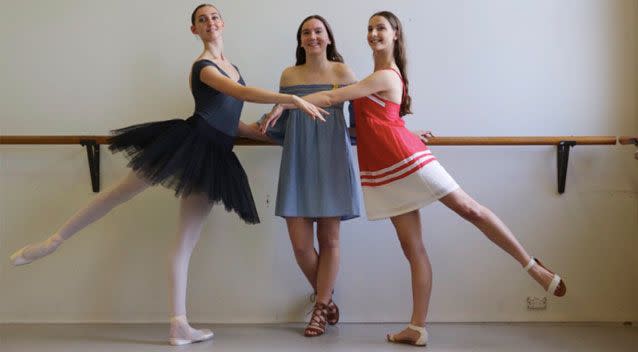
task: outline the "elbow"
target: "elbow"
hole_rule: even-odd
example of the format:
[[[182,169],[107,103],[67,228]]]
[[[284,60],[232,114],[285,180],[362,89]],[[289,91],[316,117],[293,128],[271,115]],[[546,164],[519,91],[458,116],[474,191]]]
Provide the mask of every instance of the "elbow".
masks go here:
[[[237,96],[238,99],[242,101],[250,101],[250,95],[247,88],[245,87],[243,87],[239,89]]]

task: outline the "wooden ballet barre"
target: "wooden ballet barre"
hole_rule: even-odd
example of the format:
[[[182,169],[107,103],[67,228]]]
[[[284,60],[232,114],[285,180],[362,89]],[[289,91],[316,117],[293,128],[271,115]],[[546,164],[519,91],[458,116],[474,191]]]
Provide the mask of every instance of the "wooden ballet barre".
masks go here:
[[[638,146],[638,136],[631,137],[629,136],[622,136],[618,138],[619,143],[623,145],[626,145],[633,144]]]
[[[564,141],[573,141],[580,145],[614,145],[618,142],[616,136],[556,136],[554,137],[430,137],[427,145],[461,146],[469,146],[492,145],[496,146],[557,145]],[[100,145],[107,145],[109,136],[98,135],[36,136],[25,136],[0,136],[0,144],[19,145],[42,145],[46,144],[55,145],[81,144],[82,141],[90,140]],[[268,142],[258,141],[246,138],[237,138],[235,145],[246,146],[262,145],[264,146],[275,145]],[[623,140],[630,141],[622,144],[634,144],[637,137],[619,137]]]
[[[558,190],[560,194],[564,193],[570,147],[571,148],[577,145],[615,145],[618,140],[615,136],[541,136],[537,137],[434,137],[428,138],[428,146],[512,146],[553,145],[557,147],[557,172]],[[99,146],[109,144],[109,136],[97,135],[42,136],[25,136],[0,136],[0,144],[13,145],[75,145],[79,144],[86,147],[93,192],[99,192],[99,156],[100,150]],[[277,144],[244,138],[237,138],[235,144],[239,146],[273,146]],[[637,137],[619,137],[622,144],[638,144]]]
[[[91,135],[59,135],[39,136],[20,135],[16,136],[0,136],[0,144],[21,145],[75,145],[82,144],[83,141],[92,141],[99,145],[104,144],[109,144],[108,141],[109,136]]]
[[[558,136],[554,137],[434,137],[428,138],[428,145],[463,146],[515,146],[538,145],[558,145],[565,141],[572,141],[579,145],[615,145],[617,140],[615,136]]]

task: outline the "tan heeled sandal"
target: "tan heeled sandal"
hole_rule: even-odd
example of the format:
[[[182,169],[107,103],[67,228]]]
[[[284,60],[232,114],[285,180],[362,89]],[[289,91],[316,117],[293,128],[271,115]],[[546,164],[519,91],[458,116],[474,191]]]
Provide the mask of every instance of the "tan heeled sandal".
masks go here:
[[[563,297],[566,293],[566,285],[564,281],[561,277],[550,270],[541,263],[537,258],[531,257],[530,262],[525,266],[524,270],[528,272],[537,264],[546,270],[550,273],[553,274],[553,278],[550,284],[546,290],[548,294],[552,294],[558,297]]]
[[[425,328],[411,324],[408,324],[407,329],[415,331],[419,333],[419,337],[415,340],[406,338],[400,339],[396,338],[396,335],[392,334],[388,334],[386,337],[389,342],[395,343],[406,344],[410,345],[423,347],[427,345],[428,339],[428,334]]]

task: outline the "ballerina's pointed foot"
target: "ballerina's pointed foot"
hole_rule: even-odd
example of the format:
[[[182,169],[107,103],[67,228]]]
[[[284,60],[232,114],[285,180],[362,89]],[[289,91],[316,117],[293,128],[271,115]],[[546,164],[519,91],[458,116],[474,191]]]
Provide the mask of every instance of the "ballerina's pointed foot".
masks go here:
[[[172,317],[170,322],[171,328],[169,340],[169,344],[173,346],[179,346],[201,342],[212,339],[214,337],[214,333],[208,329],[193,329],[188,323],[185,316]]]
[[[10,261],[13,266],[19,266],[28,264],[36,260],[44,257],[54,252],[62,244],[63,240],[60,236],[54,235],[44,241],[39,242],[27,245],[14,253],[10,256]]]
[[[196,343],[206,341],[211,339],[214,337],[214,333],[208,329],[202,329],[200,330],[195,330],[198,332],[194,335],[190,336],[187,338],[173,337],[169,338],[169,344],[173,346],[179,346]]]

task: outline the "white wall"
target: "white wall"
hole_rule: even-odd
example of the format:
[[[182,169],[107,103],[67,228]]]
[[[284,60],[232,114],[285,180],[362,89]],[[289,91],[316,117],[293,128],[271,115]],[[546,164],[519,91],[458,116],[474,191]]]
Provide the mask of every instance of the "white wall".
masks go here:
[[[525,2],[507,0],[399,1],[335,1],[312,2],[276,0],[261,3],[252,1],[217,1],[226,21],[226,52],[250,84],[276,89],[280,71],[293,63],[296,28],[303,17],[317,12],[331,21],[340,51],[360,78],[371,72],[371,57],[365,41],[367,19],[375,11],[388,8],[402,17],[407,33],[415,116],[407,119],[410,128],[432,129],[437,135],[605,135],[638,134],[638,2],[634,0],[541,0]],[[525,297],[544,294],[516,263],[481,236],[477,230],[437,203],[423,210],[424,234],[435,272],[430,321],[638,321],[638,255],[638,166],[631,147],[579,146],[571,152],[566,194],[556,195],[555,149],[551,147],[433,147],[435,153],[466,191],[497,212],[529,250],[565,276],[569,291],[565,299],[550,302],[547,312],[528,312]],[[0,17],[0,122],[1,134],[106,134],[110,129],[139,122],[189,116],[193,106],[186,82],[190,64],[202,49],[187,29],[194,1],[29,1],[4,0]],[[85,152],[80,146],[1,146],[0,161],[0,322],[165,321],[167,316],[167,253],[176,223],[177,202],[167,189],[151,189],[72,239],[57,254],[26,267],[10,268],[7,258],[11,252],[29,242],[45,238],[73,212],[92,198]],[[189,308],[192,320],[210,322],[269,322],[302,321],[308,287],[293,258],[283,220],[274,216],[274,202],[280,151],[275,147],[240,147],[236,150],[248,173],[262,219],[261,225],[248,226],[215,207],[191,262]],[[409,271],[389,221],[369,222],[363,218],[342,224],[342,264],[335,295],[345,321],[407,321],[410,311]],[[127,172],[124,158],[102,151],[102,187],[107,187]],[[248,103],[242,117],[250,122],[268,108]]]

